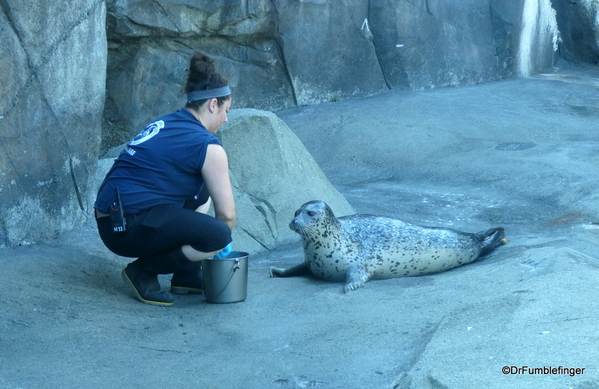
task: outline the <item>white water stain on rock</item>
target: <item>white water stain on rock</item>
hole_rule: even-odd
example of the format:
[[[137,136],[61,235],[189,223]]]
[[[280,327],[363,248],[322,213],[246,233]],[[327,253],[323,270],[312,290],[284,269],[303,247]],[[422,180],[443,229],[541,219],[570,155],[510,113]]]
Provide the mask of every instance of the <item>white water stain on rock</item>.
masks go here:
[[[519,45],[517,63],[517,70],[520,75],[530,75],[534,73],[541,64],[544,52],[551,46],[555,54],[558,48],[559,32],[557,25],[555,10],[552,8],[550,0],[526,0],[523,8],[522,21],[522,26]],[[547,67],[552,64],[546,64]]]

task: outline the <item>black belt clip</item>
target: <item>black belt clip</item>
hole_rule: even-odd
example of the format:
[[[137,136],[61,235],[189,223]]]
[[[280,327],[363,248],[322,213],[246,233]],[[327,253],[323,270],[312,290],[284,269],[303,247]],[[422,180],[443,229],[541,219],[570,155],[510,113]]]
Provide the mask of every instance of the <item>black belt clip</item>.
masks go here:
[[[109,214],[114,233],[126,232],[126,220],[124,214],[123,208],[121,203],[120,194],[119,190],[117,185],[116,189],[117,193],[117,197],[116,201],[112,205]]]

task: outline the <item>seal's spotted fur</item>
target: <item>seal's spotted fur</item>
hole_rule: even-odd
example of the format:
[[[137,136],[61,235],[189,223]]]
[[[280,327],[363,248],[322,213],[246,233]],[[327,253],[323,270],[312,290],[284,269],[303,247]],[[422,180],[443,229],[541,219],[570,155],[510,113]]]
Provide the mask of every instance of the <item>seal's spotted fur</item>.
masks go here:
[[[271,268],[270,272],[272,277],[285,277],[310,273],[319,278],[332,281],[346,281],[345,291],[351,291],[363,286],[370,278],[384,278],[414,276],[448,270],[461,265],[469,263],[486,254],[505,242],[504,229],[500,227],[474,234],[444,228],[422,227],[391,218],[366,215],[356,215],[336,218],[328,205],[321,201],[311,201],[301,206],[290,223],[290,228],[301,235],[305,256],[303,264],[287,269]]]

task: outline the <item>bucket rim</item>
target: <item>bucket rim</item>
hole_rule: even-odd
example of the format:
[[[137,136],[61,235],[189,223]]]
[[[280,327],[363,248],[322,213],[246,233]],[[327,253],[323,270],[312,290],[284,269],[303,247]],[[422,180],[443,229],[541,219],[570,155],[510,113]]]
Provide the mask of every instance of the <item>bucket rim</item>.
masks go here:
[[[239,259],[243,259],[249,257],[249,253],[241,251],[233,251],[230,253],[225,257],[223,258],[208,258],[204,260],[213,261],[234,260]]]

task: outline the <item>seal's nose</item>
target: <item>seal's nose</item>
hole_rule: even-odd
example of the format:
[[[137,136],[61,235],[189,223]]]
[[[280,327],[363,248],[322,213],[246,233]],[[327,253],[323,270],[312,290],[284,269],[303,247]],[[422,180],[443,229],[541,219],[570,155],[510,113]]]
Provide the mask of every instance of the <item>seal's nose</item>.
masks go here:
[[[291,220],[289,224],[289,228],[294,231],[295,231],[295,218]]]

